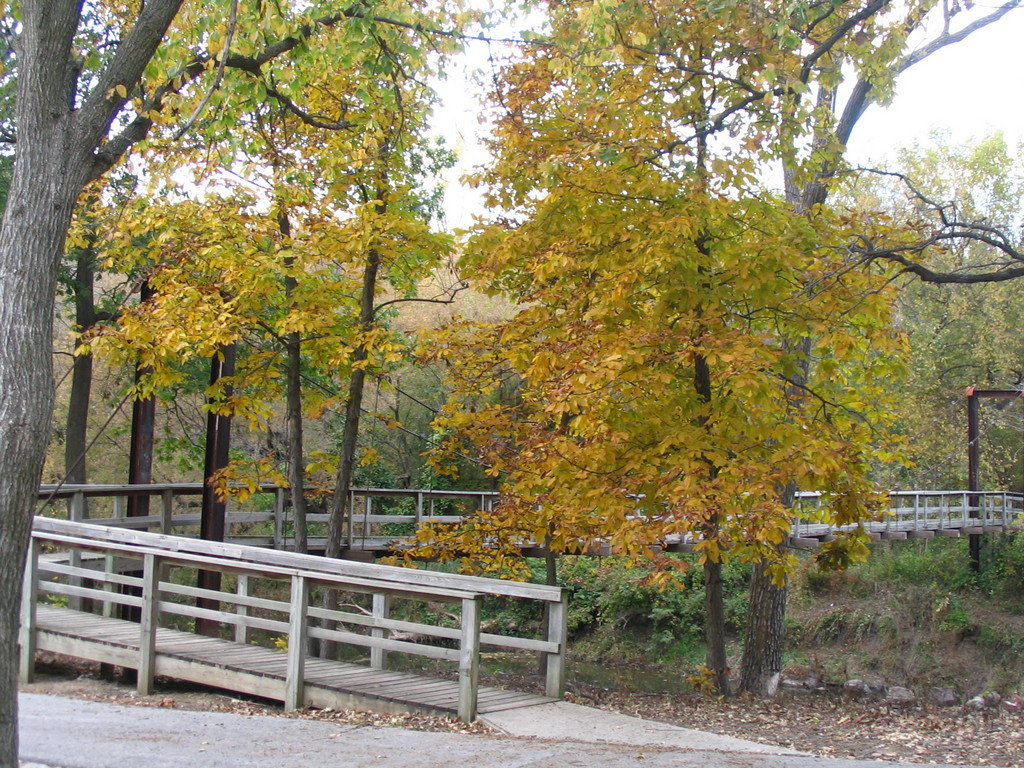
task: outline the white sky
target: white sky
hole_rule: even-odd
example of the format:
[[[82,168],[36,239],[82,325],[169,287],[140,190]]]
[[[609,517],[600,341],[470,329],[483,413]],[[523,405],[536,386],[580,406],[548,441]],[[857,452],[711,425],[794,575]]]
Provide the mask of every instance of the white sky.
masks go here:
[[[848,158],[855,164],[881,165],[887,155],[902,147],[927,142],[934,131],[945,130],[957,141],[986,135],[996,129],[1002,130],[1013,144],[1024,140],[1024,10],[1019,10],[970,36],[966,41],[947,47],[907,71],[901,78],[892,105],[885,107],[872,105],[859,122],[850,143]],[[447,79],[440,89],[444,100],[436,119],[437,130],[459,154],[459,163],[447,176],[448,187],[445,201],[446,223],[449,229],[466,228],[483,209],[478,193],[458,181],[472,166],[487,163],[487,154],[479,144],[487,130],[480,125],[474,96],[483,90],[473,82],[472,66],[487,66],[487,45],[474,43],[466,57],[448,67]],[[984,13],[983,5],[995,5],[994,0],[975,6]]]
[[[917,142],[925,143],[931,132],[937,129],[948,130],[954,139],[985,136],[996,128],[1002,130],[1014,144],[1024,138],[1024,9],[1009,14],[998,22],[973,34],[966,40],[938,52],[909,70],[900,79],[894,101],[890,107],[872,106],[863,116],[850,143],[851,158],[861,162],[877,160],[887,152]]]

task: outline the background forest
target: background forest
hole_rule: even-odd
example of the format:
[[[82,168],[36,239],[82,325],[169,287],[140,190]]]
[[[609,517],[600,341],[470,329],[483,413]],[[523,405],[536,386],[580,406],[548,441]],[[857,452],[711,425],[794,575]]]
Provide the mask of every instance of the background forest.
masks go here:
[[[890,386],[897,392],[895,431],[904,438],[900,461],[878,462],[871,472],[876,483],[887,490],[966,488],[966,386],[1017,389],[1022,377],[1018,285],[1012,281],[966,285],[935,285],[906,276],[899,278],[892,324],[906,335],[905,366]],[[421,356],[392,362],[370,384],[363,409],[372,416],[361,424],[359,446],[371,457],[356,472],[354,484],[384,487],[489,489],[496,485],[479,462],[457,456],[458,474],[442,475],[426,460],[440,438],[431,425],[450,395],[444,365]],[[934,197],[958,202],[968,215],[1017,227],[1024,185],[1020,147],[1009,146],[1001,133],[954,145],[940,133],[931,145],[900,149],[896,168],[913,176]],[[103,243],[84,248],[85,275],[76,272],[80,250],[71,251],[64,269],[55,340],[59,398],[45,480],[52,483],[64,479],[74,354],[80,333],[132,304],[132,276],[111,270]],[[201,474],[208,363],[197,359],[182,368],[178,380],[158,392],[160,435],[153,479],[160,482],[195,480]],[[135,366],[106,361],[95,369],[88,410],[88,482],[121,482],[127,476],[131,402],[126,399]],[[386,318],[388,333],[398,344],[411,351],[454,317],[490,324],[509,318],[515,310],[508,301],[460,286],[453,261],[436,274],[425,275],[414,285],[418,295],[428,299],[459,287],[450,301],[409,303]],[[983,415],[983,486],[989,489],[1021,490],[1024,415],[1013,401],[987,403]],[[233,458],[250,462],[286,454],[286,421],[283,398],[267,397],[263,421],[236,427]],[[329,454],[338,449],[343,417],[327,409],[321,417],[304,417],[310,451]],[[850,206],[866,200],[891,216],[907,215],[906,202],[877,183],[859,183],[843,191]],[[984,249],[973,243],[944,253],[942,267],[949,269],[986,258]],[[97,320],[83,324],[76,319],[76,302],[84,296]],[[497,396],[513,400],[516,392],[512,384]],[[284,462],[271,470],[285,475]]]

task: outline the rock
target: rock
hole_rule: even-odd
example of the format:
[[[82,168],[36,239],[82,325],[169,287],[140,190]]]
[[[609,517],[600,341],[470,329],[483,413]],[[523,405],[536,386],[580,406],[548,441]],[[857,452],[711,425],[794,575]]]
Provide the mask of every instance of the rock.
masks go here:
[[[864,676],[864,681],[868,688],[870,693],[878,695],[884,695],[888,689],[888,687],[884,679],[880,676],[876,674],[869,674]]]
[[[1003,708],[1009,712],[1020,714],[1024,714],[1024,699],[1018,692],[1008,697],[1002,702]]]
[[[965,703],[964,708],[970,711],[981,712],[986,712],[998,707],[1001,700],[999,694],[990,692],[978,695],[972,698]]]
[[[909,689],[899,686],[894,686],[889,688],[884,699],[884,703],[897,706],[910,706],[916,704],[917,698],[915,694]]]
[[[933,704],[940,707],[948,707],[957,706],[959,701],[955,691],[952,687],[935,687],[930,690],[928,700]]]
[[[849,679],[844,684],[844,690],[850,693],[862,696],[868,695],[871,691],[867,683],[859,679]]]
[[[785,687],[813,690],[819,689],[824,687],[822,679],[820,675],[812,674],[805,678],[794,678],[783,675],[781,678],[781,685]]]

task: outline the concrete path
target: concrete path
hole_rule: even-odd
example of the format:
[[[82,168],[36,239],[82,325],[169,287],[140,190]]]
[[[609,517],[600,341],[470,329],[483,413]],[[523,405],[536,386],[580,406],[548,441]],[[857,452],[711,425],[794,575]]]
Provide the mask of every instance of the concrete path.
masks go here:
[[[554,739],[499,737],[369,727],[273,717],[124,706],[22,692],[19,697],[22,765],[40,768],[314,768],[360,768],[385,765],[406,768],[634,768],[881,768],[895,763],[835,760],[796,755],[758,754],[749,750],[750,743],[680,729],[687,737],[659,725],[611,714],[602,735],[598,710],[589,710],[588,721],[573,734],[573,725],[582,708],[555,707],[541,714],[546,723],[568,718],[558,729],[551,725],[548,732],[561,734]],[[648,745],[639,732],[658,738],[658,745]],[[567,739],[575,735],[576,739],[602,738],[601,744]],[[621,740],[615,743],[605,738],[609,734]]]
[[[562,701],[544,705],[503,711],[485,715],[480,718],[507,735],[515,737],[531,737],[557,741],[576,741],[589,743],[668,748],[687,751],[696,750],[796,756],[806,754],[784,748],[652,721]]]

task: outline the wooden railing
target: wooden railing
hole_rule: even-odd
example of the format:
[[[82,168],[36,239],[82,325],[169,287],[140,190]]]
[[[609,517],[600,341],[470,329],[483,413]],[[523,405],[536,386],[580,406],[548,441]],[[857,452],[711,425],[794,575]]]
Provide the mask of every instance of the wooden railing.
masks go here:
[[[412,535],[415,527],[425,522],[456,522],[480,510],[493,510],[499,499],[498,492],[413,489],[355,488],[351,493],[344,548],[382,552]],[[865,522],[866,529],[877,538],[988,533],[1017,524],[1024,513],[1024,494],[1005,492],[990,492],[910,490],[889,492],[890,513],[881,520]],[[202,495],[202,484],[114,485],[41,487],[40,500],[68,500],[69,518],[120,528],[197,535],[200,518],[199,509],[189,506],[189,498]],[[232,503],[226,515],[227,539],[232,542],[284,550],[294,548],[287,488],[270,484],[261,486],[245,510]],[[798,544],[803,541],[810,545],[839,531],[839,527],[815,521],[815,513],[823,502],[822,493],[799,492],[790,536]],[[160,496],[159,510],[153,515],[126,517],[127,499],[132,495]],[[307,517],[311,530],[325,529],[329,515],[311,512]],[[670,550],[689,551],[694,542],[689,539],[667,542]],[[310,534],[309,550],[323,551],[325,536]],[[595,542],[593,552],[600,554],[610,550],[606,544]],[[97,502],[86,511],[89,498]]]
[[[195,535],[201,522],[197,499],[204,493],[202,483],[129,484],[41,486],[38,499],[53,507],[59,502],[66,502],[68,518],[74,521],[168,534]],[[349,514],[345,524],[344,548],[386,551],[390,543],[408,535],[423,522],[455,522],[476,511],[492,509],[498,498],[497,492],[419,489],[354,488],[350,492]],[[225,523],[227,541],[281,550],[293,548],[293,529],[287,488],[273,484],[260,485],[246,505],[229,502]],[[328,514],[311,511],[307,516],[310,551],[321,551],[325,545]],[[128,498],[144,496],[158,502],[151,514],[128,517]]]
[[[1024,494],[1010,492],[909,490],[888,492],[889,512],[882,520],[865,523],[868,532],[881,536],[905,538],[905,534],[942,535],[979,534],[1001,531],[1017,523],[1024,513]],[[797,500],[798,508],[803,511],[794,521],[792,532],[793,538],[816,537],[836,532],[839,528],[814,521],[814,512],[822,504],[823,496],[817,493],[800,493]]]
[[[308,638],[369,650],[369,666],[384,669],[389,653],[402,653],[457,663],[459,679],[458,715],[468,721],[475,717],[480,645],[539,652],[546,656],[546,694],[560,698],[564,689],[566,621],[565,598],[561,588],[355,562],[101,526],[36,517],[25,571],[21,630],[22,676],[30,678],[35,647],[37,599],[58,599],[74,611],[87,608],[109,618],[120,605],[139,611],[138,682],[140,692],[149,693],[153,685],[156,627],[174,618],[213,621],[229,629],[235,642],[246,644],[254,630],[282,636],[287,647],[287,678],[281,697],[288,709],[304,706],[304,671]],[[489,594],[543,602],[545,619],[540,638],[480,632],[481,599]],[[219,572],[233,589],[201,589],[192,585],[196,569]],[[458,626],[446,626],[425,604],[442,603],[458,608]],[[322,608],[311,597],[313,590],[345,594],[340,609]],[[398,619],[393,614],[396,599],[421,608],[410,618]]]

